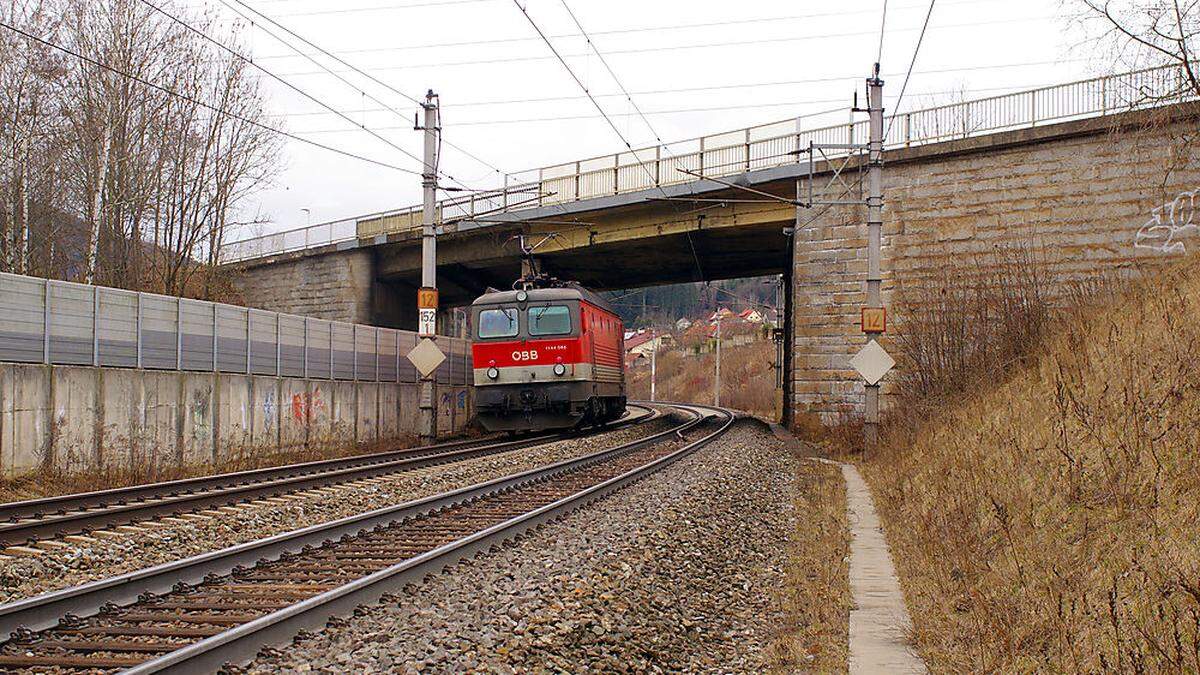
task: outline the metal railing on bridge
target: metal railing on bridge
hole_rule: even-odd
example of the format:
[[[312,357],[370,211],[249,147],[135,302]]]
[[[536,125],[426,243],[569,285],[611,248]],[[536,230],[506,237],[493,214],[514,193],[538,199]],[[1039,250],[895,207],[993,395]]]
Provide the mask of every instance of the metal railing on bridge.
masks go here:
[[[272,312],[245,307],[18,275],[0,272],[0,362],[139,368],[162,370],[205,371],[322,379],[417,383],[417,371],[406,357],[419,338],[413,332]],[[439,384],[469,385],[472,371],[470,347],[466,340],[442,337],[437,340],[448,358],[436,371]]]
[[[439,202],[442,222],[482,217],[479,215],[639,191],[695,181],[697,175],[721,177],[808,160],[798,152],[812,144],[862,144],[868,138],[868,121],[864,120],[803,130],[797,118],[790,119],[687,140],[529,170],[506,176],[504,189]],[[889,116],[886,120],[885,149],[914,146],[1182,102],[1195,98],[1181,69],[1172,65],[1101,77],[933,107]],[[408,209],[321,224],[227,243],[221,259],[233,262],[412,229],[420,227],[420,206]],[[823,153],[831,159],[850,151],[844,150]]]

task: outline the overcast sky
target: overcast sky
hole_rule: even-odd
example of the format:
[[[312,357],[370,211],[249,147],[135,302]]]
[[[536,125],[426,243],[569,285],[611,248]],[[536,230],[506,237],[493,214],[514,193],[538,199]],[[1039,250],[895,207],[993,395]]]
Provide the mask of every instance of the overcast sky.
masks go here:
[[[445,146],[442,169],[472,188],[498,185],[502,174],[619,151],[623,145],[511,0],[244,0],[246,4],[407,95],[418,98],[430,87],[441,96],[445,138],[487,162],[487,166]],[[662,139],[671,141],[848,106],[878,54],[882,0],[565,0]],[[1101,72],[1056,0],[938,0],[902,109],[921,107],[967,95],[974,98],[1082,78]],[[290,141],[284,147],[284,167],[272,185],[252,199],[251,210],[270,220],[268,232],[419,203],[419,178]],[[422,138],[412,129],[415,104],[353,72],[343,72],[351,87],[264,32],[267,23],[259,18],[242,31],[256,62],[419,157]],[[561,0],[528,0],[527,10],[634,145],[653,145],[654,134],[633,110],[576,29]],[[273,81],[263,82],[274,120],[295,134],[349,151],[419,171],[418,162]],[[893,109],[929,4],[927,0],[889,0],[881,61],[889,110]],[[192,0],[188,7],[238,20],[220,0]],[[805,120],[811,126],[847,120],[845,110]],[[346,68],[316,57],[338,72]],[[289,42],[313,54],[291,36]]]

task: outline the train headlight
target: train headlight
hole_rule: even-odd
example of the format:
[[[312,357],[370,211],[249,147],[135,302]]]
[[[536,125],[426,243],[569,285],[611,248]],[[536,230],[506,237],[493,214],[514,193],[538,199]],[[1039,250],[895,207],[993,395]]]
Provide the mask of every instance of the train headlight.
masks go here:
[[[488,378],[494,380],[498,379],[500,373],[498,369],[494,366],[487,369],[486,374]]]
[[[554,365],[553,371],[556,376],[561,376],[565,375],[566,371],[565,365],[561,363],[558,363]]]
[[[516,297],[518,303],[525,303],[528,299],[528,294],[525,290],[521,290],[517,292]]]

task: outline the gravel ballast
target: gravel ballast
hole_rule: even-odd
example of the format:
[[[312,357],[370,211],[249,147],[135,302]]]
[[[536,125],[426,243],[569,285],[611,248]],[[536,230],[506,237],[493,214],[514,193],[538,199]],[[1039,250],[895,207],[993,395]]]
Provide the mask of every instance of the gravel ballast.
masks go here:
[[[789,532],[796,517],[792,499],[795,461],[784,444],[757,424],[743,421],[722,439],[663,470],[557,522],[524,535],[502,549],[487,553],[357,610],[352,618],[332,620],[326,629],[301,636],[284,648],[269,648],[241,672],[502,672],[762,672],[765,647],[779,627],[779,602],[775,592],[782,582]]]
[[[236,512],[219,512],[208,519],[168,524],[161,522],[137,525],[146,531],[84,544],[71,543],[67,548],[49,550],[36,557],[13,557],[0,561],[0,604],[196,555],[253,540],[462,487],[608,448],[654,433],[670,426],[665,419],[585,437],[397,474],[371,485],[333,486],[321,492],[311,491],[284,504],[258,502],[239,505]]]

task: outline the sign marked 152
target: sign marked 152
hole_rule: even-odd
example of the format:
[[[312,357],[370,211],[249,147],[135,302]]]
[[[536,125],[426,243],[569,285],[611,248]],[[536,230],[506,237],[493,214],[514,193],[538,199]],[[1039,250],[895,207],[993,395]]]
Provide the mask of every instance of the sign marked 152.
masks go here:
[[[436,319],[437,309],[431,309],[421,308],[419,311],[419,317],[418,334],[422,337],[431,337],[435,335],[436,331]]]

